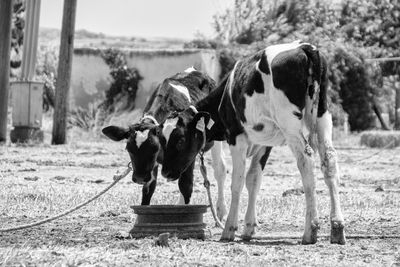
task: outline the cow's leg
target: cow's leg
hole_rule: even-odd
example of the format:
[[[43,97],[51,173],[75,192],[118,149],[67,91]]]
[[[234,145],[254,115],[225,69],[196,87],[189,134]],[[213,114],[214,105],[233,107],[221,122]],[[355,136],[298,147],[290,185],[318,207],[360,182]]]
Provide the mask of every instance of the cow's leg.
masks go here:
[[[256,210],[256,201],[258,193],[260,188],[262,175],[262,171],[269,156],[272,147],[260,147],[256,154],[252,158],[251,164],[247,173],[246,178],[246,187],[248,191],[248,205],[245,217],[245,227],[242,236],[243,240],[250,240],[255,233],[255,229],[258,225]]]
[[[244,134],[236,136],[236,144],[230,146],[230,150],[232,158],[232,163],[233,167],[232,176],[231,193],[232,195],[230,208],[225,227],[222,233],[221,240],[234,240],[235,236],[235,232],[238,227],[238,212],[240,200],[240,195],[242,191],[244,184],[245,177],[244,176],[246,161],[246,153],[248,145],[247,143],[247,139]]]
[[[324,175],[325,182],[329,189],[329,193],[331,201],[331,211],[330,215],[331,223],[331,243],[345,244],[344,221],[341,209],[338,186],[339,182],[339,178],[336,152],[332,144],[332,119],[330,113],[326,112],[322,117],[317,119],[317,126],[318,146],[321,162],[321,168]]]
[[[216,141],[215,141],[213,146],[211,149],[212,162],[212,166],[214,171],[214,176],[217,181],[218,186],[218,190],[217,211],[217,216],[221,222],[227,212],[226,207],[224,195],[224,185],[226,177],[226,167],[224,159],[223,160],[222,142]]]
[[[306,201],[306,212],[305,229],[302,241],[302,244],[313,244],[317,242],[317,234],[319,227],[316,200],[315,177],[313,171],[314,167],[313,154],[313,150],[306,140],[303,135],[299,131],[299,134],[290,134],[285,137],[292,151],[296,158],[298,168],[301,174],[302,180]]]
[[[142,198],[141,205],[149,205],[150,203],[151,198],[155,190],[157,182],[157,180],[158,166],[155,166],[152,171],[152,175],[156,178],[155,179],[148,187],[144,186],[142,188]]]
[[[176,201],[176,205],[184,205],[185,204],[185,200],[183,195],[182,194],[181,192],[179,195],[179,198],[177,202]]]
[[[193,161],[190,165],[184,172],[179,179],[179,181],[178,182],[180,191],[183,196],[184,200],[184,204],[189,204],[190,200],[193,190],[193,172],[195,161]]]

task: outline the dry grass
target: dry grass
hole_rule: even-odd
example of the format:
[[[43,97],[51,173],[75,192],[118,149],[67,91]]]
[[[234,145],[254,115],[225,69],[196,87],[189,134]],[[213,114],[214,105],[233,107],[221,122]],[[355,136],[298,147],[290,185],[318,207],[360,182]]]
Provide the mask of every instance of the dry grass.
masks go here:
[[[157,266],[196,265],[200,266],[319,265],[389,265],[400,262],[400,240],[391,239],[379,240],[350,240],[346,246],[329,245],[329,241],[321,239],[316,245],[302,246],[295,241],[275,242],[256,241],[248,242],[241,241],[225,243],[218,242],[220,230],[215,228],[210,211],[204,217],[209,228],[207,241],[171,239],[169,248],[155,247],[153,238],[120,240],[117,236],[118,231],[129,231],[133,225],[135,217],[129,206],[140,203],[140,187],[131,183],[129,177],[125,179],[99,200],[65,218],[33,229],[0,235],[0,265],[32,265],[75,266],[79,265],[114,266],[134,265]],[[1,228],[39,220],[69,208],[85,200],[111,183],[112,176],[116,170],[124,167],[128,160],[123,144],[105,141],[85,142],[80,140],[93,140],[84,136],[64,146],[30,145],[19,146],[11,145],[0,147],[0,214]],[[349,234],[400,234],[400,202],[399,149],[385,150],[380,154],[360,162],[349,162],[349,158],[361,158],[371,154],[371,150],[358,147],[349,148],[349,140],[340,140],[347,148],[338,152],[342,163],[341,199]],[[304,222],[304,195],[290,195],[282,198],[282,193],[288,189],[299,188],[301,184],[295,162],[287,147],[274,148],[266,168],[258,200],[257,211],[260,223],[257,235],[276,234],[302,235]],[[322,234],[329,234],[329,199],[322,175],[319,171],[317,177],[318,202]],[[179,194],[176,183],[168,183],[160,177],[152,204],[175,204]],[[196,170],[193,204],[207,204],[205,189],[201,186],[200,173]],[[240,210],[240,229],[242,226],[247,203],[247,193],[244,188]],[[228,204],[230,200],[229,173],[225,191]],[[213,196],[217,195],[215,181],[211,178]],[[384,192],[375,192],[377,186],[383,186]],[[210,158],[206,159],[211,176]],[[228,156],[225,160],[230,164]]]
[[[392,148],[400,146],[400,131],[366,131],[368,132],[363,132],[361,135],[360,141],[360,145],[364,145],[369,147],[378,148]]]

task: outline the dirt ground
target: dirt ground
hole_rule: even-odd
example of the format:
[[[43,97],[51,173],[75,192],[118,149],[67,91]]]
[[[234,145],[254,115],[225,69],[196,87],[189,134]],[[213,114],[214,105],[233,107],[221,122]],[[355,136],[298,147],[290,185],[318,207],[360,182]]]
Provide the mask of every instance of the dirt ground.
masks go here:
[[[300,240],[256,241],[244,242],[238,238],[235,242],[219,242],[220,229],[214,227],[211,211],[206,213],[204,220],[207,224],[206,241],[170,238],[170,247],[154,247],[155,239],[151,237],[143,239],[124,239],[123,235],[133,227],[135,216],[129,206],[140,204],[141,189],[127,177],[97,201],[66,217],[39,227],[8,233],[0,233],[0,265],[15,266],[49,265],[54,266],[125,266],[129,265],[160,266],[211,266],[309,265],[340,266],[367,266],[371,265],[400,266],[400,239],[348,239],[346,246],[331,245],[327,238],[320,238],[317,244],[304,246],[299,244]],[[89,135],[76,136],[68,145],[50,146],[48,141],[40,145],[0,145],[0,227],[4,228],[32,222],[51,216],[78,204],[109,185],[116,170],[123,170],[129,160],[123,143],[117,143],[102,139],[94,139]],[[336,140],[341,172],[341,200],[346,222],[346,235],[400,235],[400,148],[387,150],[371,149],[358,146],[358,136]],[[257,235],[302,235],[304,221],[305,203],[304,196],[301,192],[301,180],[291,153],[287,147],[278,147],[273,149],[263,175],[262,187],[258,199],[257,211],[260,224]],[[322,235],[329,234],[329,200],[321,172],[317,170],[318,206]],[[175,204],[179,195],[177,184],[168,182],[160,176],[152,204]],[[196,181],[192,204],[207,204],[206,192],[201,183],[201,177],[196,167]],[[247,201],[247,191],[243,189],[239,227],[242,227]],[[225,190],[228,205],[230,200],[230,174],[228,174]],[[216,201],[216,181],[211,177],[213,195]],[[210,156],[207,154],[207,166],[211,175]],[[227,149],[225,157],[230,169],[231,163]]]

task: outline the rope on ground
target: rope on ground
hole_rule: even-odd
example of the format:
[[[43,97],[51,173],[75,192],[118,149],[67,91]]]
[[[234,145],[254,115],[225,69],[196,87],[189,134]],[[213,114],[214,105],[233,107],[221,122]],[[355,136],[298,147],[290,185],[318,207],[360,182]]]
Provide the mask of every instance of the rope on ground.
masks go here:
[[[392,140],[392,141],[388,143],[388,144],[383,147],[378,151],[370,155],[363,157],[362,157],[358,159],[347,161],[341,161],[338,163],[353,163],[362,161],[373,157],[374,156],[375,156],[381,153],[386,149],[390,147],[390,146],[394,144],[395,140]]]
[[[211,211],[215,222],[217,226],[223,230],[224,226],[217,216],[215,210],[212,200],[210,189],[210,184],[209,180],[207,176],[207,172],[206,167],[204,163],[204,156],[202,151],[200,154],[200,171],[203,177],[204,181],[204,185],[206,189],[210,206]],[[250,239],[255,240],[270,241],[291,240],[301,240],[302,238],[301,236],[293,235],[270,235],[266,236],[254,236]],[[346,239],[400,239],[400,235],[371,235],[356,234],[352,235],[346,235]],[[318,235],[318,238],[322,238],[329,239],[331,235]],[[240,235],[235,233],[235,237],[243,237]]]
[[[123,178],[127,176],[132,169],[130,168],[129,164],[127,168],[123,173],[119,174],[115,174],[113,178],[114,181],[107,187],[96,195],[90,199],[66,211],[49,218],[33,223],[19,226],[11,228],[0,229],[0,233],[2,233],[31,228],[35,226],[41,225],[54,220],[58,219],[71,213],[85,206],[98,198],[105,193],[115,185]]]

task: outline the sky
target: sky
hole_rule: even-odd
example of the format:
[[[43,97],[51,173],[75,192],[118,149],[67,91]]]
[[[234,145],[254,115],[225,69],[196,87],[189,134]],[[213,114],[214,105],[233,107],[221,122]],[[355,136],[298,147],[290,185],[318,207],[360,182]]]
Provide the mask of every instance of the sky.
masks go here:
[[[78,0],[75,29],[84,29],[95,32],[101,32],[108,35],[121,36],[156,37],[176,37],[181,38],[192,39],[198,31],[208,37],[213,37],[212,17],[216,13],[220,13],[233,3],[234,0]],[[61,29],[63,2],[65,0],[41,0],[40,27],[55,28]]]

